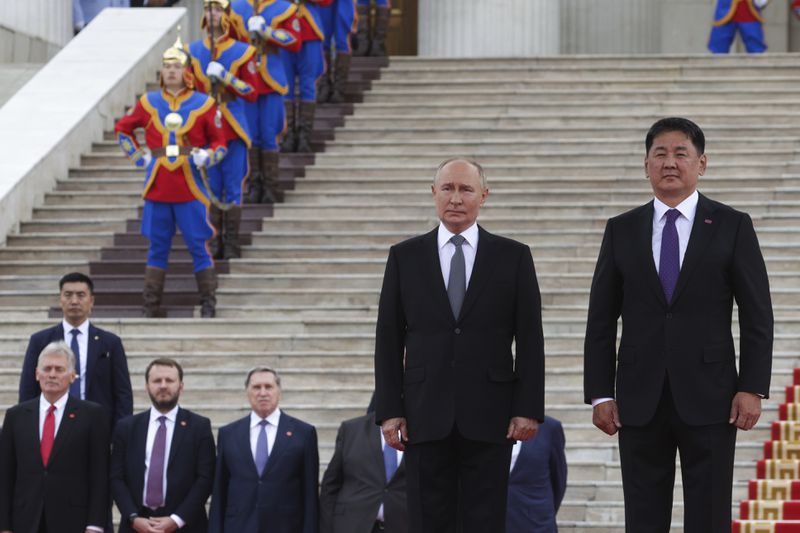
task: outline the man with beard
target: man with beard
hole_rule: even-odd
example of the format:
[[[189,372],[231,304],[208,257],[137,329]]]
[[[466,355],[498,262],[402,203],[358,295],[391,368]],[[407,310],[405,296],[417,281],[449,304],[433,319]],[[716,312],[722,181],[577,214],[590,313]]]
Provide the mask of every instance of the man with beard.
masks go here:
[[[120,420],[114,434],[110,473],[112,494],[121,514],[120,532],[171,532],[180,528],[184,533],[205,532],[208,526],[205,504],[211,491],[215,464],[215,447],[209,419],[177,406],[183,387],[183,369],[177,361],[167,358],[158,358],[149,363],[145,373],[147,391],[153,405],[149,410]]]

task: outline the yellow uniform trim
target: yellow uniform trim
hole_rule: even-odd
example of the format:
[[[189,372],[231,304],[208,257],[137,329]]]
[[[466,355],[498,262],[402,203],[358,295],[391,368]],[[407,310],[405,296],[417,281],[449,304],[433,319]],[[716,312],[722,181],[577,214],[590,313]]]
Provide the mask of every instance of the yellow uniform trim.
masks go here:
[[[277,93],[281,95],[286,95],[288,92],[288,85],[282,85],[275,80],[270,74],[267,67],[268,56],[263,54],[261,64],[258,65],[258,69],[261,76],[265,83]]]
[[[305,5],[300,6],[300,14],[299,16],[303,18],[308,22],[312,29],[320,40],[324,40],[324,33],[317,25],[315,20],[313,16]]]
[[[231,113],[225,103],[220,107],[220,111],[232,128],[241,139],[245,142],[248,149],[251,148],[252,142],[249,136]]]
[[[746,2],[751,13],[757,21],[763,23],[764,20],[757,8],[753,5],[752,0],[732,0],[730,9],[726,15],[722,19],[715,21],[713,25],[717,27],[727,24],[731,21],[740,2]]]

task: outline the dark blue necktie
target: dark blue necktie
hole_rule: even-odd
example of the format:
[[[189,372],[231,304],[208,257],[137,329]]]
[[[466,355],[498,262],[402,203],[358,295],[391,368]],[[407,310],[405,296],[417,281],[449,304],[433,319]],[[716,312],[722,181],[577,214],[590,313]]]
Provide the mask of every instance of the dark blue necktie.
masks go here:
[[[80,367],[81,369],[79,344],[77,338],[80,332],[77,328],[71,330],[72,339],[70,346],[75,356],[76,373],[77,377],[71,384],[69,390],[69,394],[75,398],[82,399],[81,394],[81,378]]]
[[[397,454],[396,450],[387,444],[385,444],[383,450],[384,462],[386,479],[387,484],[391,480],[398,467],[397,460]]]
[[[455,235],[449,240],[455,245],[455,251],[452,257],[447,288],[448,297],[454,317],[458,319],[465,295],[466,291],[466,277],[465,258],[463,252],[462,246],[466,239],[460,235]]]
[[[675,222],[680,213],[677,209],[669,209],[666,214],[666,221],[662,233],[659,267],[659,275],[666,299],[667,303],[671,303],[680,270],[679,239],[676,227]]]

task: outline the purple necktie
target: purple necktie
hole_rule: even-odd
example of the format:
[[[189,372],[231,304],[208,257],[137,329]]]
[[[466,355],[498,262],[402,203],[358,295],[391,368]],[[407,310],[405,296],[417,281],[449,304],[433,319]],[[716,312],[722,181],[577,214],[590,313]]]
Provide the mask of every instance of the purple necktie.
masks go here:
[[[677,209],[669,209],[666,214],[666,221],[662,233],[659,267],[659,277],[663,288],[667,303],[671,303],[680,270],[679,242],[679,238],[676,227],[675,222],[680,213]]]
[[[157,420],[161,423],[156,432],[151,453],[148,474],[145,505],[152,509],[158,509],[164,505],[163,477],[165,464],[166,434],[165,416],[160,416]]]
[[[266,431],[266,427],[268,423],[267,419],[263,419],[258,423],[261,427],[257,438],[255,462],[256,464],[258,475],[262,475],[268,460],[269,455],[268,450],[268,441]]]

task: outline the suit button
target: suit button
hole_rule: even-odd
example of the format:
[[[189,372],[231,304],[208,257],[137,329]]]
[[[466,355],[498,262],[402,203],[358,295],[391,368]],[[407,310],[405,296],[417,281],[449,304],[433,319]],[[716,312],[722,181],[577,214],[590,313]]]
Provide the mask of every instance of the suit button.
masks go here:
[[[455,328],[454,333],[458,335],[459,334],[461,333],[461,329],[459,328]]]
[[[456,362],[457,361],[453,360],[451,362],[451,367],[455,368],[454,367],[456,366]]]
[[[673,313],[667,313],[666,316],[667,319],[671,319],[673,315],[671,314]]]

